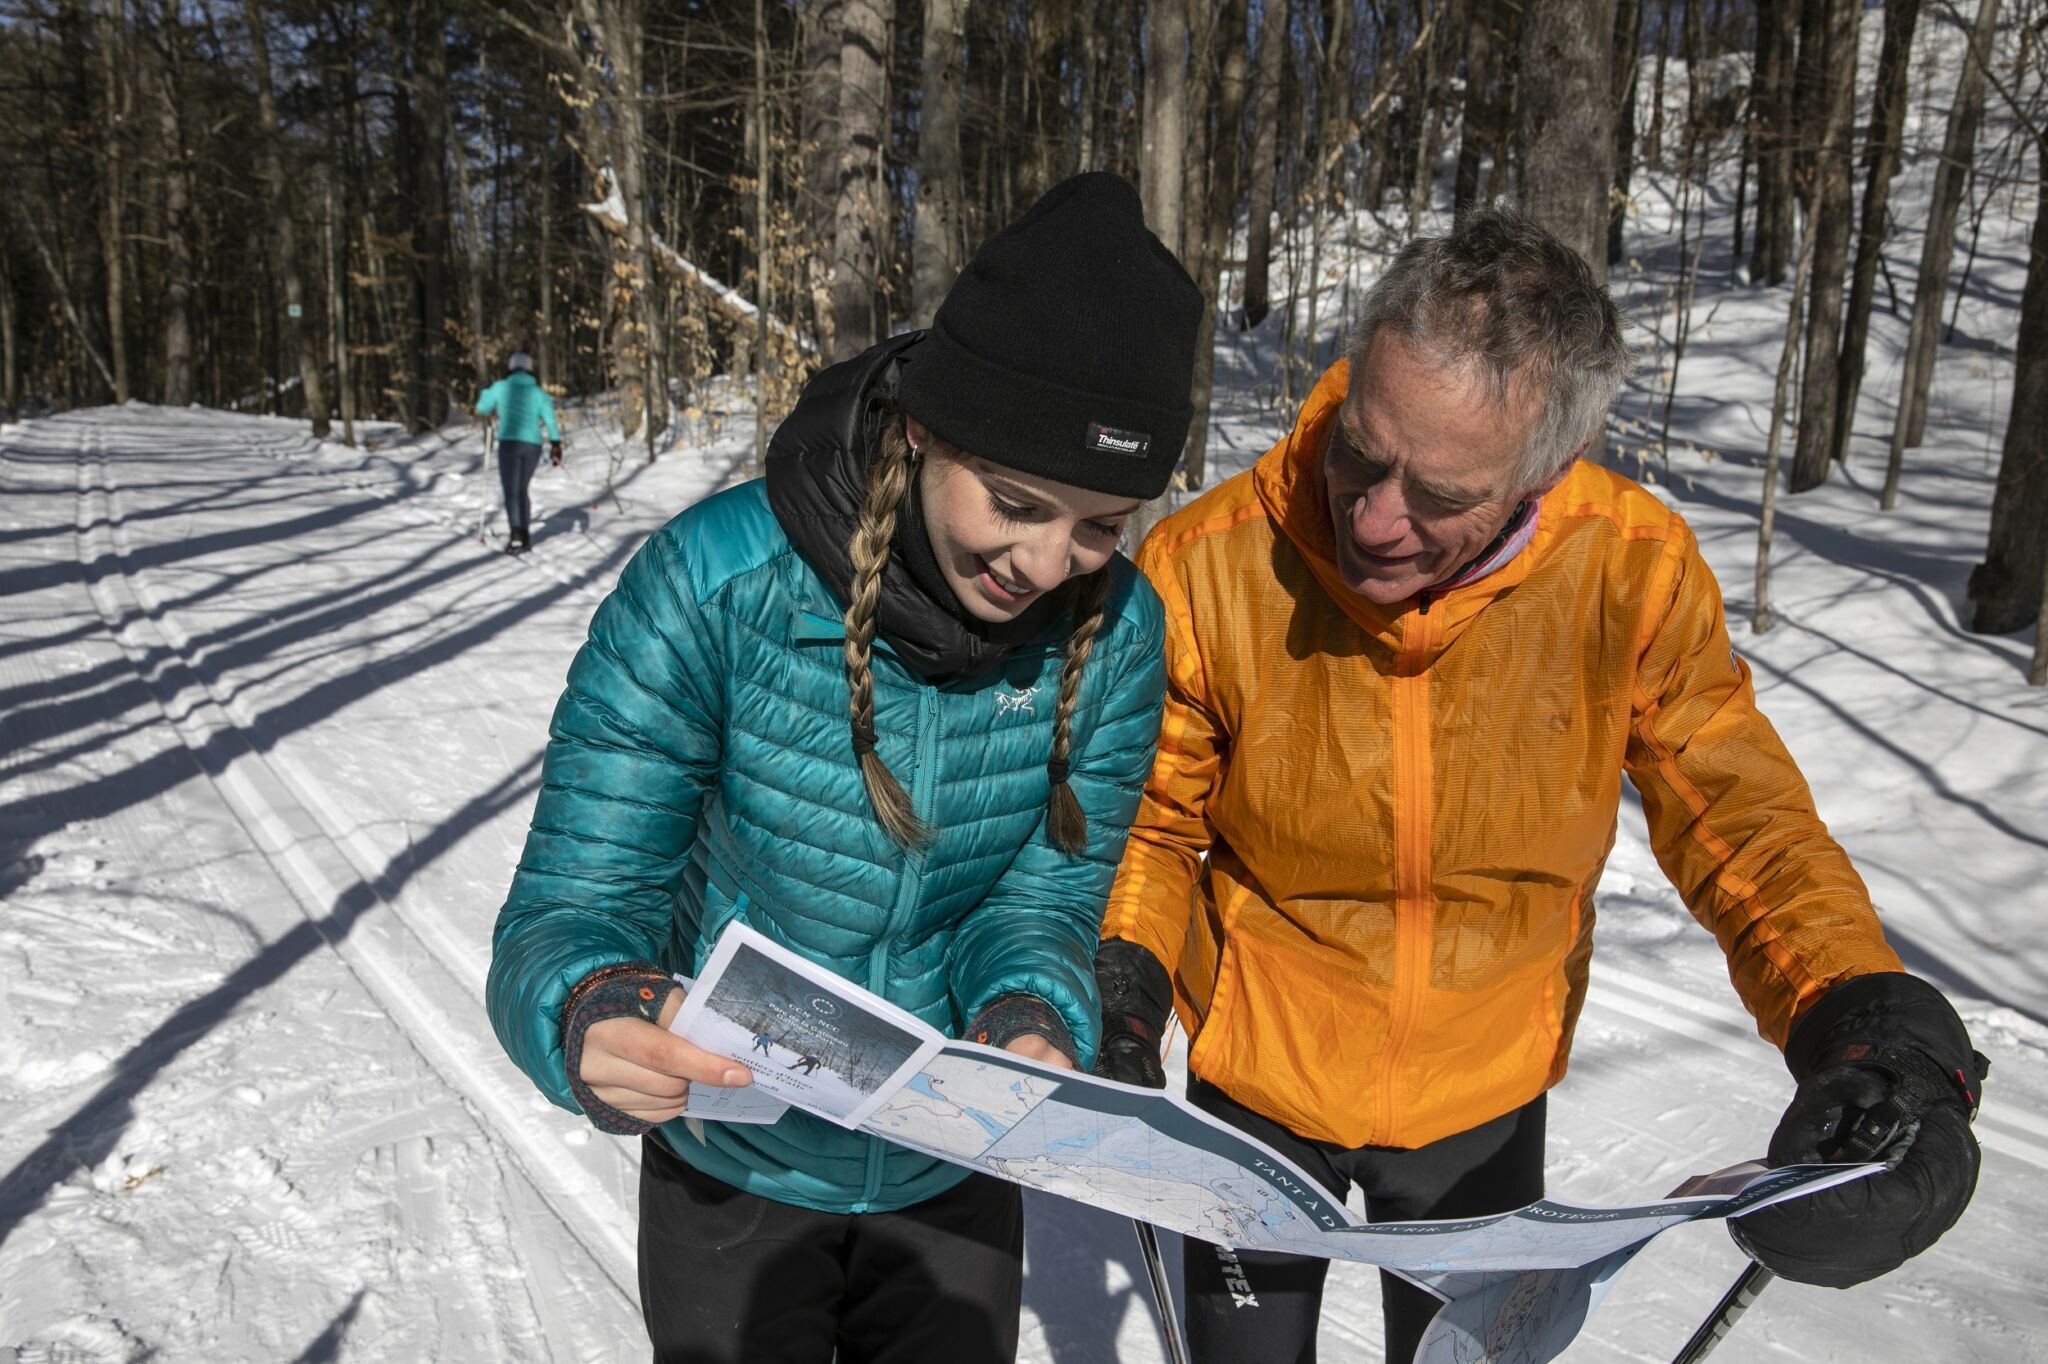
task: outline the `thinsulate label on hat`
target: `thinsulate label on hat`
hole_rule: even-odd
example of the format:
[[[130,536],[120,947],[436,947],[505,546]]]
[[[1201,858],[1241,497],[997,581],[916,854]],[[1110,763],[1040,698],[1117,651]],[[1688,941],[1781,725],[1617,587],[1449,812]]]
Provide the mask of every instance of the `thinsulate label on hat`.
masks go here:
[[[1146,457],[1151,439],[1146,434],[1114,428],[1100,423],[1094,423],[1089,426],[1088,439],[1089,448],[1102,452],[1120,454],[1138,458]]]

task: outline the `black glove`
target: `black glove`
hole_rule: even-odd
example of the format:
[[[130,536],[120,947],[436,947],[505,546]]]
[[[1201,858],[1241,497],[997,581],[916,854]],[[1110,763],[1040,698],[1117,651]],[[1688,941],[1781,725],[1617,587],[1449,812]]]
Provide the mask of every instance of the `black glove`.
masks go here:
[[[1146,948],[1126,940],[1111,939],[1103,943],[1096,956],[1096,976],[1102,999],[1102,1039],[1093,1071],[1098,1076],[1127,1084],[1163,1089],[1167,1081],[1160,1060],[1161,1042],[1172,1005],[1172,985],[1164,965]]]
[[[559,468],[563,463],[562,443],[558,440],[550,441],[550,456],[553,463]]]
[[[1799,1087],[1769,1145],[1771,1166],[1854,1160],[1883,1160],[1889,1170],[1745,1215],[1728,1225],[1743,1250],[1778,1275],[1801,1282],[1846,1288],[1889,1272],[1934,1243],[1960,1217],[1974,1190],[1981,1160],[1971,1127],[1989,1062],[1972,1050],[1965,1027],[1946,999],[1927,982],[1901,972],[1859,976],[1831,990],[1793,1028],[1784,1056]]]

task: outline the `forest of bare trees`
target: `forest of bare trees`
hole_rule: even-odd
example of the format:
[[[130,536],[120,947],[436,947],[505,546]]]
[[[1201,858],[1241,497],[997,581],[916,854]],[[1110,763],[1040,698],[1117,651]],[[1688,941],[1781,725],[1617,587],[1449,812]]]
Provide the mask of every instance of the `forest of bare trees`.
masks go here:
[[[0,6],[0,94],[9,182],[0,235],[0,407],[11,413],[137,399],[291,415],[348,442],[367,418],[425,431],[458,417],[510,350],[527,349],[558,395],[615,397],[622,429],[656,458],[665,429],[715,374],[745,378],[765,432],[816,368],[927,320],[972,247],[1064,175],[1113,169],[1139,184],[1150,221],[1209,295],[1209,329],[1257,328],[1282,357],[1276,403],[1298,399],[1329,350],[1346,298],[1323,284],[1347,215],[1368,214],[1385,247],[1492,196],[1513,195],[1604,272],[1625,272],[1644,174],[1674,186],[1679,249],[1666,311],[1646,331],[1649,446],[1664,458],[1701,279],[1784,290],[1808,250],[1771,446],[1788,448],[1786,491],[1815,489],[1870,449],[1888,450],[1883,506],[1900,501],[1900,466],[1925,439],[1937,349],[1954,327],[1951,281],[1967,286],[1988,204],[2042,199],[2044,9],[2032,0],[1282,0],[1048,0],[779,0],[673,5],[636,0],[8,0]],[[2008,633],[2042,617],[2048,528],[2048,231],[2037,217],[1989,544],[1971,586],[1973,629]],[[1889,188],[1904,166],[1934,160],[1934,187],[1911,290]],[[1886,308],[1909,322],[1904,374],[1872,430],[1871,317]],[[1182,487],[1204,483],[1213,346],[1203,346]],[[1912,88],[1913,52],[1940,29],[1964,52],[1938,90]],[[1944,108],[1937,139],[1904,134],[1913,101]]]

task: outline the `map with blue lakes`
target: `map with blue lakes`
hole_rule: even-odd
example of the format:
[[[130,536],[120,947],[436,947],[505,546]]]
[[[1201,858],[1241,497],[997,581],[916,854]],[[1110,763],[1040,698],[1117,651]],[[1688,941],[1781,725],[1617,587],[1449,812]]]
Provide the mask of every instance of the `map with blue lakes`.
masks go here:
[[[1169,1094],[1112,1082],[972,1043],[952,1041],[844,980],[737,925],[731,929],[805,979],[805,989],[904,1029],[912,1060],[866,1093],[851,1124],[891,1141],[1026,1186],[1232,1248],[1269,1250],[1370,1264],[1401,1274],[1445,1300],[1417,1358],[1419,1364],[1545,1364],[1569,1344],[1622,1267],[1658,1234],[1688,1222],[1730,1216],[1872,1174],[1880,1165],[1799,1166],[1770,1170],[1753,1163],[1690,1179],[1666,1198],[1601,1208],[1548,1198],[1508,1213],[1457,1221],[1368,1224],[1281,1154]],[[843,1113],[813,1108],[815,1093],[783,1082],[772,1066],[755,1074],[763,1095],[845,1122]],[[716,951],[696,987],[699,995],[715,993],[723,963]],[[730,1054],[743,1059],[748,1045],[743,1031]]]
[[[1175,1096],[1059,1069],[972,1043],[949,1041],[864,1121],[862,1128],[900,1144],[1016,1182],[1221,1244],[1356,1261],[1426,1276],[1580,1268],[1641,1244],[1675,1225],[1747,1210],[1870,1173],[1865,1166],[1794,1167],[1771,1172],[1757,1166],[1687,1182],[1684,1196],[1619,1207],[1591,1207],[1549,1198],[1507,1214],[1438,1223],[1366,1223],[1279,1153],[1202,1113]]]

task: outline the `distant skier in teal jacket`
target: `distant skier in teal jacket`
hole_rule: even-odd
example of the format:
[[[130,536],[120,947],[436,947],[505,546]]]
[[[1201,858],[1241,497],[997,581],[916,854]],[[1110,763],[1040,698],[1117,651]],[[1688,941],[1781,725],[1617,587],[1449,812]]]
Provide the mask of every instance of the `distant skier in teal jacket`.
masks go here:
[[[534,377],[531,356],[517,351],[508,360],[508,375],[485,389],[473,408],[478,416],[496,416],[498,423],[497,458],[509,526],[507,552],[520,553],[531,546],[529,485],[538,466],[543,433],[549,443],[551,460],[559,468],[562,463],[561,437],[552,398]]]
[[[1136,191],[1115,176],[1094,173],[1059,185],[976,254],[925,331],[896,337],[814,377],[772,441],[765,475],[689,508],[647,541],[597,611],[556,710],[532,826],[495,934],[487,1003],[500,1042],[550,1099],[612,1133],[641,1134],[641,1301],[658,1362],[1011,1360],[1017,1350],[1023,1216],[1017,1186],[794,1110],[771,1125],[679,1121],[691,1084],[743,1085],[749,1072],[664,1030],[681,1003],[671,973],[697,974],[726,926],[740,921],[946,1032],[1068,1068],[1091,1064],[1100,1024],[1093,963],[1105,901],[1154,753],[1165,687],[1165,619],[1157,594],[1116,548],[1125,518],[1164,489],[1187,436],[1200,292],[1144,225]]]

